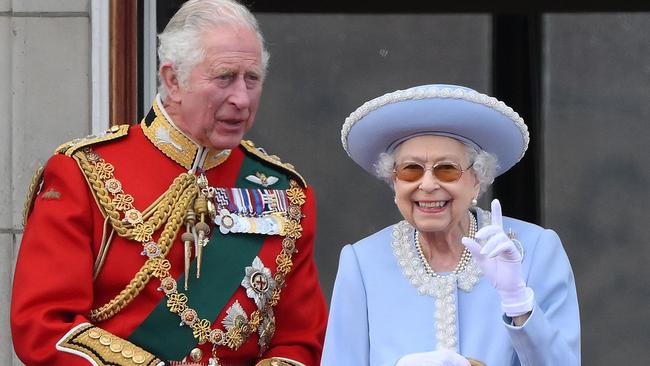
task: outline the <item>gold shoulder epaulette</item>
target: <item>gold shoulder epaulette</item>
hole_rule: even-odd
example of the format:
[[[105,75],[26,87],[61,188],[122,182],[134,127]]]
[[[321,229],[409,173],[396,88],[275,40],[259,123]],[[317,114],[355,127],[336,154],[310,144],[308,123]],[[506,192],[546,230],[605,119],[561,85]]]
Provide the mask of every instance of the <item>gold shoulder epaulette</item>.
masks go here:
[[[96,144],[117,139],[127,135],[130,127],[131,126],[126,124],[114,126],[102,133],[97,135],[92,135],[82,138],[78,138],[61,145],[55,150],[55,154],[63,154],[70,156],[76,151],[82,148]]]
[[[241,140],[241,146],[247,151],[259,158],[289,173],[296,178],[297,178],[303,187],[307,186],[305,179],[297,172],[292,164],[287,163],[283,163],[278,156],[274,155],[269,155],[264,151],[256,147],[254,143],[250,140]]]

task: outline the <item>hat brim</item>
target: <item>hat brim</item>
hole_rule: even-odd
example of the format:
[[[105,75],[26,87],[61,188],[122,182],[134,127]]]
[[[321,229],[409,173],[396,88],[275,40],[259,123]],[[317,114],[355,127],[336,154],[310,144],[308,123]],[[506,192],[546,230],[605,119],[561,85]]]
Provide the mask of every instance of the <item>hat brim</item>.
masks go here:
[[[498,161],[497,175],[502,174],[516,164],[523,156],[528,144],[528,131],[520,116],[504,103],[468,88],[446,85],[430,85],[387,94],[365,104],[347,118],[342,133],[342,140],[348,154],[353,160],[371,174],[375,173],[374,165],[381,153],[391,151],[402,142],[414,136],[432,134],[451,137],[481,149],[495,155]]]

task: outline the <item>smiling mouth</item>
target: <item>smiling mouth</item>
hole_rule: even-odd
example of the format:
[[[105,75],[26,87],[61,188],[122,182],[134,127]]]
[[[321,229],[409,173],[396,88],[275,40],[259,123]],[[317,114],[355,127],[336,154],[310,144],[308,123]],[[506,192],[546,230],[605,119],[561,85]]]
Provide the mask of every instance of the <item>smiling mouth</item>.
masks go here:
[[[420,208],[426,208],[439,209],[445,207],[449,201],[418,201],[417,203]]]

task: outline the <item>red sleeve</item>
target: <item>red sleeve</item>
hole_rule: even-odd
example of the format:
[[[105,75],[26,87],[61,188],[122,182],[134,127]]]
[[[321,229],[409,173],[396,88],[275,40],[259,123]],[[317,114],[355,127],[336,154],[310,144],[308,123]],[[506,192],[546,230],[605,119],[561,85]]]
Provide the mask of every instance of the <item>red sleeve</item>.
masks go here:
[[[302,221],[303,235],[297,242],[298,252],[294,254],[294,267],[287,277],[286,286],[282,291],[281,299],[275,309],[276,325],[276,331],[269,349],[262,358],[277,357],[282,357],[301,362],[309,366],[319,365],[327,319],[327,309],[318,278],[317,272],[313,257],[316,222],[316,206],[313,192],[309,186],[306,191],[307,198],[303,208],[304,217]]]
[[[92,305],[93,293],[93,256],[91,243],[93,234],[92,207],[95,203],[86,182],[74,159],[61,155],[56,155],[50,159],[44,172],[43,186],[35,201],[33,209],[25,228],[15,270],[11,308],[11,325],[14,348],[20,359],[27,365],[69,366],[88,365],[88,361],[77,356],[57,351],[56,344],[72,327],[87,320],[85,316]]]

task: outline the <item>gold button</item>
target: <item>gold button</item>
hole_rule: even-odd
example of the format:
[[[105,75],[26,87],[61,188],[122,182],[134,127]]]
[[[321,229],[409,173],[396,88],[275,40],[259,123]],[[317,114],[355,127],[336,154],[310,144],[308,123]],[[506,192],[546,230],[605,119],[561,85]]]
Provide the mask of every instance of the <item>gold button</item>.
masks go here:
[[[89,331],[88,336],[93,339],[99,339],[101,335],[102,334],[98,331],[94,329]]]
[[[120,342],[113,342],[109,347],[112,352],[118,353],[122,351],[123,347],[122,343]]]
[[[203,355],[202,350],[198,348],[193,348],[190,353],[190,357],[194,362],[198,362],[202,359]]]
[[[119,126],[112,126],[110,129],[110,131],[114,133],[119,131]]]
[[[122,357],[123,356],[126,358],[132,358],[134,354],[133,350],[130,348],[124,348],[121,353],[122,353]]]
[[[101,344],[106,346],[111,344],[112,340],[110,336],[104,335],[102,335],[99,339],[99,341]]]
[[[143,354],[139,353],[139,354],[134,355],[132,359],[134,363],[139,364],[141,364],[145,362],[146,358]]]

